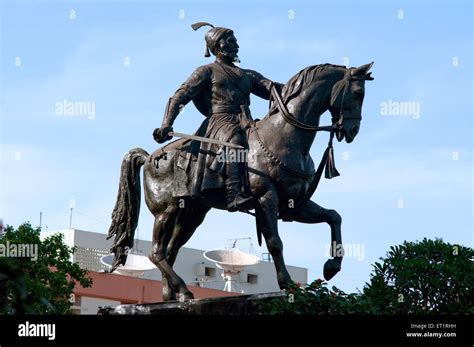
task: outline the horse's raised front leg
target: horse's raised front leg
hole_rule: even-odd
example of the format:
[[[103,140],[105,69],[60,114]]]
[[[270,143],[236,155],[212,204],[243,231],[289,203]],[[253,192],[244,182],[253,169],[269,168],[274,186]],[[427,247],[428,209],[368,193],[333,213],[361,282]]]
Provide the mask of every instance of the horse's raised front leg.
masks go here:
[[[273,189],[270,190],[260,198],[258,200],[255,211],[256,211],[257,227],[264,237],[269,251],[273,259],[276,268],[278,284],[281,289],[287,288],[292,281],[285,264],[283,256],[283,244],[279,236],[278,231],[277,215],[278,211],[278,199],[276,191]]]
[[[152,252],[149,258],[160,270],[167,286],[170,286],[173,291],[180,294],[183,299],[192,299],[193,295],[189,290],[183,280],[173,270],[167,259],[167,249],[176,224],[177,219],[180,213],[180,208],[174,203],[170,203],[164,212],[155,215],[155,219],[153,233],[153,239]]]
[[[326,261],[323,271],[324,279],[329,280],[335,276],[341,269],[341,265],[344,253],[342,242],[341,229],[342,219],[338,212],[334,210],[324,208],[312,201],[308,201],[301,210],[293,212],[292,219],[298,222],[312,224],[327,222],[331,229],[331,254],[333,258]]]
[[[167,251],[167,260],[169,265],[173,267],[180,248],[189,240],[199,226],[203,221],[209,209],[207,206],[196,203],[192,203],[191,201],[186,201],[186,209],[180,213],[177,219],[173,234],[169,243]],[[165,276],[162,279],[162,284],[163,300],[165,301],[176,300],[176,292],[171,289]]]

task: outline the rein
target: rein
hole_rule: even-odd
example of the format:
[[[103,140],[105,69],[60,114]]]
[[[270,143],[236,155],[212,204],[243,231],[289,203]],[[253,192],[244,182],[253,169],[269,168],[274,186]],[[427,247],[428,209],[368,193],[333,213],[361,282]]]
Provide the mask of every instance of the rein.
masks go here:
[[[332,91],[330,105],[333,105],[342,92],[341,106],[339,112],[339,120],[330,126],[316,126],[305,124],[294,117],[288,110],[275,86],[271,86],[271,96],[286,122],[297,128],[308,131],[328,131],[330,134],[328,145],[323,155],[320,163],[316,171],[309,174],[289,167],[282,161],[275,156],[265,145],[259,136],[255,124],[252,130],[255,134],[258,143],[261,148],[268,157],[279,166],[286,171],[305,180],[312,179],[309,188],[302,197],[298,199],[293,208],[285,208],[279,212],[279,218],[290,221],[291,217],[284,217],[287,213],[300,208],[309,200],[316,190],[318,186],[324,169],[325,173],[325,178],[331,179],[340,175],[335,166],[334,157],[333,142],[334,134],[341,129],[344,118],[342,110],[345,96],[351,80],[355,79],[352,75],[350,69],[346,69],[343,79],[335,83]],[[252,213],[247,211],[251,215]]]
[[[350,81],[356,79],[351,73],[350,69],[346,69],[344,76],[341,80],[335,83],[332,90],[330,104],[332,106],[342,92],[341,106],[339,112],[339,118],[337,122],[329,126],[316,126],[305,124],[294,117],[288,110],[274,84],[272,84],[271,91],[271,97],[276,103],[278,108],[286,122],[300,129],[310,131],[324,131],[333,132],[341,128],[344,117],[342,111],[345,97]]]
[[[271,90],[271,94],[272,98],[276,103],[278,108],[286,122],[292,125],[297,128],[309,131],[332,131],[333,126],[316,126],[308,125],[300,121],[293,116],[288,110],[274,84],[272,84]]]
[[[328,126],[316,126],[305,124],[294,117],[288,110],[274,84],[271,87],[271,97],[276,103],[278,109],[287,123],[292,125],[297,128],[308,131],[326,131],[330,132],[328,146],[321,160],[320,166],[325,162],[325,177],[329,179],[340,175],[335,166],[334,159],[333,142],[334,134],[342,128],[344,118],[343,109],[344,99],[351,80],[356,79],[352,76],[350,68],[346,70],[343,78],[334,84],[331,94],[330,106],[333,105],[342,92],[341,105],[339,111],[339,120],[332,125]],[[264,152],[277,164],[287,171],[295,175],[305,179],[313,178],[313,183],[317,175],[321,176],[323,170],[317,170],[310,174],[292,169],[279,159],[268,149],[260,138],[257,131],[256,126],[254,129],[257,141]],[[319,181],[320,177],[316,179]],[[317,183],[315,189],[317,188]]]

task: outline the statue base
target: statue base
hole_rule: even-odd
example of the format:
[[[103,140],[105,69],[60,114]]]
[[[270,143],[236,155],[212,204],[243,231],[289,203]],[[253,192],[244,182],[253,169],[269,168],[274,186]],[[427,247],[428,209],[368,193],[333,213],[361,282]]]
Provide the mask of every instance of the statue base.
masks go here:
[[[261,309],[263,305],[268,305],[273,299],[287,296],[285,291],[277,292],[248,295],[242,295],[200,299],[142,304],[125,304],[114,307],[109,306],[99,307],[98,314],[101,315],[198,315],[202,314],[207,315],[254,315],[261,314]]]

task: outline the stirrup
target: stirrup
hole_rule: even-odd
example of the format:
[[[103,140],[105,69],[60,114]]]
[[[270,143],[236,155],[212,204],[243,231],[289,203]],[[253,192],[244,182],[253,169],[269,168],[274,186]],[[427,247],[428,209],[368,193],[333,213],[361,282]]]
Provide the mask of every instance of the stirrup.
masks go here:
[[[254,208],[254,200],[253,196],[247,197],[245,197],[241,194],[237,194],[233,200],[229,203],[227,205],[227,210],[230,212],[235,212],[241,210],[245,210],[243,211],[249,210]]]

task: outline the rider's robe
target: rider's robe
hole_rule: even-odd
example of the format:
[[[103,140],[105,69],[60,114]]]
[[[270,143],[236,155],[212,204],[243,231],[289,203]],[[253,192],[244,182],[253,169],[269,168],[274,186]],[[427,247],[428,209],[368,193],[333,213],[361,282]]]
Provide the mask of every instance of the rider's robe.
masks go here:
[[[196,135],[217,139],[224,142],[228,142],[233,138],[242,146],[247,147],[246,130],[252,120],[249,109],[251,93],[268,100],[270,96],[273,82],[254,71],[224,64],[219,62],[215,62],[210,64],[198,67],[192,74],[180,87],[169,101],[163,125],[172,125],[182,107],[192,100],[196,107],[206,118],[197,131]],[[224,186],[226,163],[218,153],[224,149],[218,145],[195,141],[191,141],[177,157],[177,168],[175,172],[174,196],[200,196],[202,191],[221,188]],[[277,89],[282,88],[280,84],[275,83]]]

